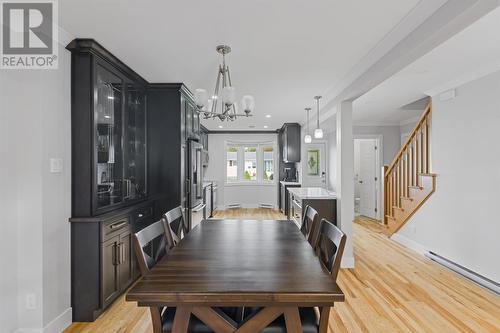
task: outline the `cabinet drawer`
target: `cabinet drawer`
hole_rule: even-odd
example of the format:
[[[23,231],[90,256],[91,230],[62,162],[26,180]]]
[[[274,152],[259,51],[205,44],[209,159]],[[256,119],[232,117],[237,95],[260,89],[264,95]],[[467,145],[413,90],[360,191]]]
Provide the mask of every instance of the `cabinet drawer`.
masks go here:
[[[117,235],[118,235],[123,232],[129,230],[129,220],[127,216],[103,222],[101,228],[101,242],[104,242]]]

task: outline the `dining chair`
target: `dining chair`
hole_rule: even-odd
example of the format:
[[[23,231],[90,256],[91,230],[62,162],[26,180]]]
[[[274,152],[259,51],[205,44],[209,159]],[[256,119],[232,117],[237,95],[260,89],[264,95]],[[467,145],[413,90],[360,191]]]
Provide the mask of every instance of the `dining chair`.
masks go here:
[[[319,220],[319,216],[317,211],[309,205],[306,205],[305,212],[303,217],[302,224],[300,230],[301,232],[314,249],[315,248],[317,239],[317,235]]]
[[[335,281],[337,278],[346,241],[346,235],[337,227],[326,219],[322,219],[317,228],[317,239],[314,248],[322,265],[326,268]],[[309,307],[301,307],[299,312],[303,333],[315,333],[319,332],[320,316],[322,309]],[[281,315],[267,327],[260,332],[262,333],[287,333],[285,318]],[[257,311],[254,311],[245,316],[245,321],[255,315]],[[311,227],[309,229],[311,234]]]
[[[149,274],[152,268],[169,253],[172,249],[168,244],[168,234],[165,229],[166,220],[163,216],[162,219],[141,230],[133,235],[134,251],[137,258],[140,270],[143,276]],[[150,307],[150,309],[154,333],[171,333],[176,310],[175,307],[156,307]],[[208,327],[194,315],[190,315],[188,332],[197,333],[213,333],[212,329]],[[213,309],[220,315],[225,318],[228,322],[236,323],[236,321],[220,309]],[[150,248],[150,243],[159,240],[160,246],[156,247],[154,253],[149,253],[145,250]]]
[[[166,222],[165,224],[165,228],[169,243],[170,248],[177,246],[177,245],[185,234],[188,232],[187,227],[184,216],[182,206],[179,206],[165,213],[164,216]]]

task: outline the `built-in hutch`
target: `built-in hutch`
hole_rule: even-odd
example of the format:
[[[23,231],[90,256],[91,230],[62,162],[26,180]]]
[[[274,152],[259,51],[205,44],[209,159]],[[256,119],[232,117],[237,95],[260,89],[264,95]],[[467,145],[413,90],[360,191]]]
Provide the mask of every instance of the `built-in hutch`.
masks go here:
[[[92,39],[75,39],[66,48],[72,52],[72,215],[71,220],[72,297],[73,321],[93,321],[122,293],[140,276],[133,250],[131,235],[160,218],[166,211],[179,205],[185,206],[185,145],[188,138],[199,140],[201,135],[200,122],[190,90],[181,83],[161,84],[151,84]]]

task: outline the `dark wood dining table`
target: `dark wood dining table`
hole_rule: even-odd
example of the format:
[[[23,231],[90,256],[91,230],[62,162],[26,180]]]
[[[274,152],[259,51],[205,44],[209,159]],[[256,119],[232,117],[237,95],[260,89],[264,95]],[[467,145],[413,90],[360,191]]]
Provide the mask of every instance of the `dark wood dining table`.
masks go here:
[[[334,303],[344,301],[344,294],[321,263],[310,245],[293,222],[276,220],[205,220],[186,235],[178,245],[151,270],[150,274],[141,277],[133,288],[126,294],[126,301],[137,301],[139,306],[172,306],[177,308],[173,325],[172,332],[187,332],[190,315],[194,315],[214,331],[223,333],[236,332],[240,333],[260,331],[279,316],[284,314],[287,332],[302,332],[298,307],[321,307],[319,332],[327,333],[329,312]],[[215,311],[212,307],[261,307],[261,311],[238,327],[226,320]]]

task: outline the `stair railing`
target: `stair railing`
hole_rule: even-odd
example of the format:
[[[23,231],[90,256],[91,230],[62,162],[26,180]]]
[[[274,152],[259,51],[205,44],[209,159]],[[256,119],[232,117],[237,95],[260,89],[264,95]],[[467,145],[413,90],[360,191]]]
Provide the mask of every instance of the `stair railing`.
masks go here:
[[[401,200],[409,197],[409,189],[413,187],[420,188],[420,174],[429,174],[430,165],[429,160],[430,155],[429,146],[431,113],[432,109],[431,102],[429,103],[413,130],[391,164],[388,166],[384,166],[384,212],[385,216],[384,221],[386,225],[388,223],[387,219],[393,216],[393,210],[401,207]]]

